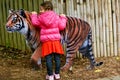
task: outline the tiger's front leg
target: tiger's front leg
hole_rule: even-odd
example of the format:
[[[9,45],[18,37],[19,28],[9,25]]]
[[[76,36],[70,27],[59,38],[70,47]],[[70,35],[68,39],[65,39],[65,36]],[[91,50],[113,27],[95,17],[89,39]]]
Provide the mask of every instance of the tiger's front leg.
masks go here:
[[[66,71],[69,70],[72,65],[73,65],[73,61],[75,57],[75,53],[70,53],[66,55],[66,61],[65,65],[61,68],[62,71]]]
[[[41,59],[41,46],[39,46],[34,52],[31,57],[31,64],[33,69],[37,70],[42,68]]]
[[[37,70],[42,69],[41,59],[40,57],[38,61],[36,61],[32,59],[30,60],[31,66],[33,70]]]

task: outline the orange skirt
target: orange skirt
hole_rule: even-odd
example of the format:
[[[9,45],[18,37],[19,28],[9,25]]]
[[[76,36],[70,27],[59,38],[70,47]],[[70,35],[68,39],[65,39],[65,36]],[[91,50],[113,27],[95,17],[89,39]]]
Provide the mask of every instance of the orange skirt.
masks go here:
[[[55,40],[57,41],[51,41],[43,42],[42,45],[42,57],[46,57],[45,56],[50,54],[54,52],[54,53],[63,54],[64,54],[64,52],[61,44],[59,40]]]

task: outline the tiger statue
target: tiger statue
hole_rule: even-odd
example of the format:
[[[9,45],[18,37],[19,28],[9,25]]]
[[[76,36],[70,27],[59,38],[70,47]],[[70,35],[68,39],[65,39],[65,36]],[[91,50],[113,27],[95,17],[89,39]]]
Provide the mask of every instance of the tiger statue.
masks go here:
[[[60,32],[61,36],[61,42],[62,44],[66,44],[66,61],[65,65],[61,67],[61,70],[65,71],[70,69],[72,67],[77,50],[78,51],[84,56],[88,58],[90,62],[90,64],[88,68],[88,69],[92,69],[96,66],[99,66],[103,64],[103,62],[96,62],[95,58],[94,57],[92,45],[92,31],[90,25],[85,21],[78,18],[66,16],[67,18],[66,28],[62,31]],[[9,15],[7,19],[6,28],[8,32],[19,32],[24,35],[27,43],[29,45],[33,52],[37,49],[36,48],[42,47],[39,45],[41,44],[39,40],[39,34],[40,30],[33,26],[32,25],[30,19],[30,13],[29,11],[25,11],[22,9],[21,9],[17,11],[11,10],[9,10]],[[40,64],[41,58],[38,61]]]

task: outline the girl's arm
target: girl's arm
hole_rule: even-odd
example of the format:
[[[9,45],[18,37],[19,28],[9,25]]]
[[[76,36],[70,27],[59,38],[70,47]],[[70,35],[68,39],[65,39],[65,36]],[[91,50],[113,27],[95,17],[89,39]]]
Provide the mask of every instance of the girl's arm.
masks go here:
[[[59,30],[64,30],[66,26],[67,19],[65,15],[63,14],[62,13],[59,17],[59,23],[58,24]]]
[[[32,13],[31,17],[30,15],[32,23],[34,26],[39,26],[40,24],[38,17],[37,12],[32,12]]]

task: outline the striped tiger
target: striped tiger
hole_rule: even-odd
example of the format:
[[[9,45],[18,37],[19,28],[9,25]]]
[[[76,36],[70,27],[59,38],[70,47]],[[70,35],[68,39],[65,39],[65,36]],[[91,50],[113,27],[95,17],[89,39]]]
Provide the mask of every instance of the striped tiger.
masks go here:
[[[88,58],[90,62],[90,67],[89,65],[88,69],[92,69],[96,66],[99,66],[103,64],[103,62],[96,62],[94,56],[92,48],[92,31],[90,25],[86,22],[80,19],[73,17],[66,16],[67,18],[66,28],[62,31],[60,32],[61,36],[61,42],[62,44],[66,44],[66,61],[65,65],[61,68],[63,71],[70,69],[73,64],[76,53],[76,51],[79,51],[80,53]],[[27,11],[22,10],[16,11],[12,11],[10,10],[6,25],[6,27],[7,31],[12,32],[16,31],[21,33],[21,34],[25,35],[26,39],[27,42],[33,51],[37,49],[35,48],[38,48],[40,44],[39,37],[39,30],[32,26],[30,19],[30,18],[31,17],[27,16],[31,14]],[[42,59],[39,59],[40,64],[41,63],[40,60]]]

